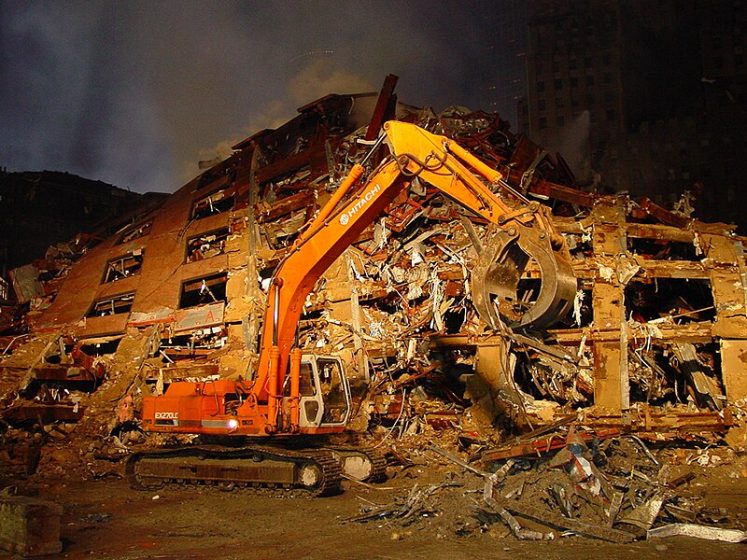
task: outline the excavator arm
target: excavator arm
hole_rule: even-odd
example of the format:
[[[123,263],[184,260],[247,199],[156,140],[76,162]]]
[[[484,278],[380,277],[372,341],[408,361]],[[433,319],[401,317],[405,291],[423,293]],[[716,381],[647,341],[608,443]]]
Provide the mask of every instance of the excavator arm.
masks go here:
[[[278,411],[284,377],[290,366],[291,426],[298,426],[298,393],[301,352],[294,345],[297,327],[306,298],[321,275],[415,177],[436,187],[448,197],[494,226],[489,247],[482,247],[474,276],[482,276],[478,282],[473,279],[473,297],[479,313],[494,327],[500,319],[491,295],[515,299],[519,279],[530,258],[536,259],[542,277],[540,294],[531,308],[513,323],[523,328],[544,327],[566,312],[575,295],[576,285],[566,247],[538,203],[510,205],[495,194],[478,176],[497,188],[503,177],[453,141],[430,133],[412,124],[389,120],[383,128],[392,156],[384,160],[354,195],[350,195],[363,174],[363,165],[356,164],[331,199],[302,233],[277,268],[270,287],[265,315],[260,355],[253,391],[257,402],[267,402],[267,432],[277,430]]]
[[[198,382],[173,381],[163,395],[143,398],[142,425],[146,431],[224,436],[319,435],[343,432],[349,408],[349,387],[339,358],[303,356],[295,341],[298,323],[307,297],[322,274],[412,181],[425,181],[489,224],[487,238],[479,239],[466,217],[463,223],[479,255],[471,271],[471,291],[477,311],[494,328],[502,321],[524,329],[545,327],[565,313],[574,298],[576,286],[567,249],[542,205],[530,202],[504,184],[501,175],[448,138],[429,133],[411,124],[392,121],[385,124],[383,137],[392,152],[361,185],[364,164],[356,164],[334,194],[299,236],[277,268],[268,293],[258,366],[252,380],[222,379]],[[385,461],[369,451],[345,448],[298,450],[252,444],[237,446],[198,445],[136,453],[129,457],[125,473],[136,488],[171,481],[206,481],[212,483],[291,486],[322,496],[340,490],[341,470],[354,478],[374,480],[384,474]],[[541,275],[541,289],[533,303],[519,300],[519,282],[531,259],[535,260]],[[324,418],[328,412],[341,409],[331,389],[333,378],[339,381],[337,393],[347,392],[345,416]],[[301,398],[301,364],[318,390]],[[330,365],[329,384],[325,392],[318,364]],[[335,378],[334,363],[340,368]]]

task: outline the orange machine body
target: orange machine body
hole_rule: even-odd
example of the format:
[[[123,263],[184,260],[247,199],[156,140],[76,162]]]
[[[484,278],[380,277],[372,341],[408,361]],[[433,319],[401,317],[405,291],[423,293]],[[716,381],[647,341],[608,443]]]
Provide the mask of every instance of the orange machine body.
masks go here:
[[[384,126],[384,137],[392,152],[362,185],[357,186],[365,168],[357,163],[330,200],[300,234],[289,252],[277,267],[267,298],[258,363],[252,381],[175,382],[170,384],[164,395],[144,398],[143,427],[149,431],[206,434],[262,436],[305,433],[314,434],[343,431],[350,414],[350,391],[341,362],[329,357],[318,363],[313,356],[302,356],[294,341],[304,302],[321,275],[386,207],[416,177],[434,186],[463,207],[491,223],[505,228],[511,240],[519,237],[518,231],[539,231],[538,238],[545,239],[545,233],[554,234],[547,221],[537,214],[537,206],[510,206],[493,192],[503,176],[446,137],[432,134],[412,124],[389,120]],[[334,378],[334,405],[324,401],[332,393],[321,391],[328,378]]]

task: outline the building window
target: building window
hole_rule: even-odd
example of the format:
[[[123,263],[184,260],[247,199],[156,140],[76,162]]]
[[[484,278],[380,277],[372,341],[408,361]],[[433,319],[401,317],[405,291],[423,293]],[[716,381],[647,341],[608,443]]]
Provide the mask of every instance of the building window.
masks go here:
[[[212,215],[228,211],[232,209],[234,204],[234,195],[226,193],[225,189],[221,189],[198,199],[193,203],[191,214],[191,220],[197,220]]]
[[[199,235],[192,237],[187,240],[185,262],[191,262],[210,258],[224,253],[226,240],[229,235],[229,228],[225,227],[218,230],[203,233]]]
[[[152,220],[147,222],[143,223],[127,228],[119,239],[118,244],[123,244],[133,240],[141,238],[149,234],[152,224]]]
[[[536,83],[536,88],[537,92],[544,92],[545,88],[545,84],[544,81],[540,81]]]
[[[547,121],[546,117],[540,117],[539,122],[539,127],[540,129],[544,129],[547,128]]]
[[[144,249],[137,249],[117,257],[108,261],[106,266],[103,283],[110,283],[133,275],[139,272],[142,266]]]
[[[565,106],[564,99],[563,97],[556,97],[555,102],[555,104],[557,108],[561,108]]]
[[[136,293],[132,292],[102,299],[95,301],[86,316],[88,318],[128,313],[131,309]]]
[[[608,121],[612,121],[615,120],[615,111],[612,109],[607,109],[606,113],[606,117]]]
[[[587,76],[586,81],[587,86],[594,86],[594,76]]]
[[[182,284],[179,304],[179,308],[185,308],[226,301],[226,295],[227,273],[224,272],[187,281]]]
[[[609,53],[605,53],[602,58],[602,61],[605,66],[609,66],[611,62],[611,58]]]
[[[578,78],[576,77],[571,77],[570,80],[570,87],[573,88],[577,88],[578,86]]]
[[[606,85],[607,84],[611,83],[612,80],[611,75],[610,73],[604,73],[603,76],[603,81]]]
[[[584,64],[585,68],[591,68],[592,66],[592,58],[590,57],[585,57],[584,60]]]
[[[558,79],[554,80],[554,88],[557,90],[561,90],[563,87],[563,80],[561,79]]]
[[[564,126],[565,122],[564,120],[564,116],[558,116],[556,120],[557,126],[560,127]]]
[[[0,301],[7,301],[8,299],[9,289],[9,285],[7,281],[5,281],[1,276],[0,279]]]
[[[538,101],[538,110],[542,111],[546,109],[546,103],[545,99],[541,99],[539,100]]]

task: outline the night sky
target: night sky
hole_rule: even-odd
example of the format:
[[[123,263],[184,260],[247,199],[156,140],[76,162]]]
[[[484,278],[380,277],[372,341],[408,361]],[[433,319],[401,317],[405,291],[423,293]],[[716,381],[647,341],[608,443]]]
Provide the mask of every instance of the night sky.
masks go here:
[[[173,191],[197,173],[197,160],[214,158],[219,150],[225,155],[231,144],[263,128],[278,126],[294,116],[296,108],[327,94],[378,91],[387,73],[399,75],[398,93],[402,101],[440,109],[452,104],[495,110],[513,121],[515,108],[505,90],[518,76],[501,73],[500,60],[520,55],[524,45],[508,44],[507,35],[525,35],[521,1],[403,1],[347,2],[303,1],[196,2],[192,1],[54,2],[0,0],[0,164],[10,171],[47,170],[66,171],[138,191]]]

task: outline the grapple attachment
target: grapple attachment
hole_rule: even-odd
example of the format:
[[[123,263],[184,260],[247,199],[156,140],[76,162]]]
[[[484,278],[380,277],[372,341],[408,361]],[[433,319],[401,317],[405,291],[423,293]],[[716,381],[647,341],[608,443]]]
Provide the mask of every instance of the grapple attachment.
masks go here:
[[[549,327],[567,314],[574,301],[577,285],[573,272],[567,247],[564,243],[558,242],[554,248],[549,233],[536,225],[526,226],[514,221],[508,226],[489,226],[487,238],[480,243],[478,260],[472,270],[471,283],[473,302],[480,316],[493,328],[498,328],[501,320],[513,328],[524,330],[541,330]],[[519,283],[531,259],[536,263],[539,274],[539,290],[534,286],[534,298],[529,290],[523,290]]]

